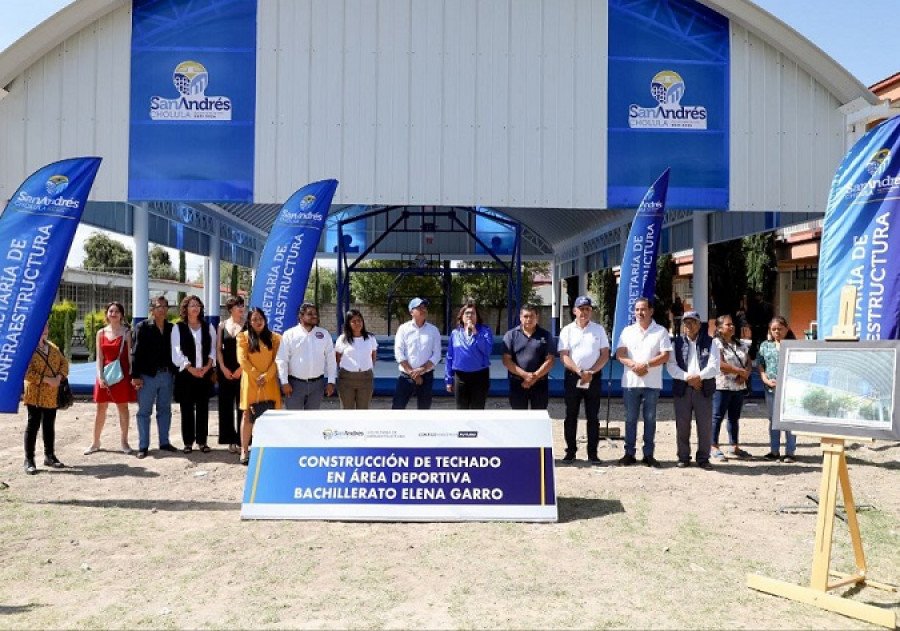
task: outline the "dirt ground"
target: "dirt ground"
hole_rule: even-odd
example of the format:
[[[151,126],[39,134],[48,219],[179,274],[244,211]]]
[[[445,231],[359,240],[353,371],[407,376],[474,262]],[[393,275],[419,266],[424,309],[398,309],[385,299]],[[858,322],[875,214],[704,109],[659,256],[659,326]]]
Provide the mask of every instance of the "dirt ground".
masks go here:
[[[876,628],[836,614],[753,591],[744,586],[748,571],[805,585],[808,581],[815,528],[814,506],[806,494],[818,495],[822,461],[817,442],[800,439],[797,464],[770,463],[758,458],[767,451],[767,425],[759,405],[746,408],[742,428],[746,449],[758,457],[749,462],[729,461],[710,472],[676,468],[672,402],[660,401],[657,453],[663,469],[611,466],[623,453],[620,439],[601,447],[602,466],[558,465],[559,522],[554,524],[498,523],[360,523],[239,520],[245,469],[224,448],[189,455],[153,452],[144,461],[109,450],[84,457],[93,421],[93,405],[79,402],[57,421],[57,455],[69,468],[52,472],[42,465],[41,442],[38,438],[39,476],[26,476],[22,469],[24,416],[1,415],[0,479],[9,486],[0,491],[0,628],[686,628],[811,629]],[[857,503],[872,506],[859,516],[872,579],[900,584],[900,442],[850,445],[850,474]],[[852,556],[844,523],[836,522],[834,570],[852,571]],[[900,611],[900,597],[869,589],[848,596]],[[562,400],[551,403],[557,454],[562,453]],[[113,419],[104,432],[105,447],[118,446],[118,424]],[[623,409],[613,400],[612,426],[622,427]],[[173,420],[172,442],[180,447],[178,411]],[[451,407],[452,401],[442,397],[435,407]],[[492,399],[487,407],[504,407],[506,402]],[[137,447],[137,432],[132,423],[132,446]],[[375,407],[389,407],[388,400],[377,399]]]

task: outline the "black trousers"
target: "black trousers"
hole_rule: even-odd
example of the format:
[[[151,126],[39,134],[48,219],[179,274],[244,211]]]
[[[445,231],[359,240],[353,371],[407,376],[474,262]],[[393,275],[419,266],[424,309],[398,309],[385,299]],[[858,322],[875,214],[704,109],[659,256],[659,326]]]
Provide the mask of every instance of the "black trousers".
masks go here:
[[[580,388],[576,387],[580,377],[567,370],[565,374],[564,387],[564,393],[566,412],[564,423],[564,432],[567,454],[574,455],[577,451],[577,423],[581,402],[584,401],[585,413],[587,420],[587,453],[589,458],[596,456],[599,442],[599,410],[602,402],[601,381],[599,374],[594,376],[588,388]]]
[[[509,378],[509,401],[511,409],[524,410],[530,409],[535,410],[544,410],[548,408],[549,400],[549,381],[546,377],[534,383],[530,388],[523,388],[521,379],[515,378]]]
[[[454,371],[454,394],[457,409],[484,409],[490,384],[489,367],[481,370],[468,372],[464,371]]]
[[[209,406],[210,384],[208,380],[194,377],[184,370],[175,377],[181,382],[176,384],[176,391],[178,392],[179,406],[181,414],[181,425],[182,437],[185,447],[191,447],[195,442],[199,445],[207,445],[208,435],[208,428]]]
[[[30,460],[34,459],[36,442],[38,430],[42,429],[45,457],[55,456],[55,421],[58,410],[27,405],[27,424],[24,439],[25,458]]]
[[[218,380],[218,415],[219,429],[218,444],[240,444],[239,429],[243,411],[238,407],[240,402],[240,379],[234,380],[226,379],[220,372]]]

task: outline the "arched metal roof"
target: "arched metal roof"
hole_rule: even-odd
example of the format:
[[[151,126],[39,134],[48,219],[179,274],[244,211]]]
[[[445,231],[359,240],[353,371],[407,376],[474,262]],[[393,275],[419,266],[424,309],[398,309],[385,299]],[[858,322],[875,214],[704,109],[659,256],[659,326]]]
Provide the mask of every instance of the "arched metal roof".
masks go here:
[[[843,104],[862,101],[875,105],[879,101],[862,83],[810,41],[773,16],[747,0],[697,0],[711,9],[725,16],[794,59]],[[76,0],[29,32],[0,54],[0,99],[4,96],[2,89],[24,73],[26,69],[67,39],[106,15],[129,4],[129,0]],[[518,221],[542,239],[555,245],[621,220],[621,212],[597,209],[580,209],[497,208]],[[279,204],[210,204],[267,233],[280,207]]]

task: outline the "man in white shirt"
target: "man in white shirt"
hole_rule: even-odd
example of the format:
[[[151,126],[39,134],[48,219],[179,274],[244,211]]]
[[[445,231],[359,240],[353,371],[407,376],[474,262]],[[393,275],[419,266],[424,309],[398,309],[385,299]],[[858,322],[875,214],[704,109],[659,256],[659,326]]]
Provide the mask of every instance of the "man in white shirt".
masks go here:
[[[624,366],[621,384],[626,415],[625,424],[625,455],[617,462],[625,467],[636,463],[637,424],[639,415],[643,415],[643,464],[657,469],[660,465],[654,457],[657,403],[662,386],[662,367],[668,359],[672,346],[668,331],[652,319],[652,309],[649,299],[642,297],[636,300],[634,306],[635,322],[622,330],[617,344],[616,357]]]
[[[689,311],[682,314],[682,334],[675,339],[674,348],[668,360],[667,369],[673,380],[673,399],[676,421],[678,468],[684,468],[690,465],[690,439],[692,413],[696,420],[698,444],[696,455],[697,466],[711,471],[710,454],[712,431],[712,399],[716,389],[715,378],[720,370],[720,355],[718,347],[702,326],[699,314],[695,311]]]
[[[399,327],[395,335],[394,352],[400,371],[391,409],[405,409],[411,397],[415,394],[417,401],[417,410],[430,409],[432,401],[432,391],[435,366],[441,361],[441,338],[439,330],[433,324],[426,322],[428,311],[428,300],[417,297],[409,302],[408,309],[412,319]]]
[[[333,343],[329,331],[316,325],[319,320],[317,307],[311,303],[303,303],[298,310],[298,324],[284,332],[276,358],[276,363],[286,408],[294,410],[315,410],[320,408],[323,395],[331,396],[334,392],[337,370]]]
[[[566,454],[562,462],[574,462],[577,449],[576,435],[579,410],[583,399],[587,424],[587,459],[593,464],[599,464],[597,449],[599,442],[599,411],[602,400],[600,372],[609,359],[609,341],[603,325],[591,321],[593,306],[591,298],[587,296],[580,296],[574,302],[573,313],[576,319],[561,330],[558,345],[558,352],[565,369],[564,390],[566,413],[564,424],[564,433],[566,444]]]

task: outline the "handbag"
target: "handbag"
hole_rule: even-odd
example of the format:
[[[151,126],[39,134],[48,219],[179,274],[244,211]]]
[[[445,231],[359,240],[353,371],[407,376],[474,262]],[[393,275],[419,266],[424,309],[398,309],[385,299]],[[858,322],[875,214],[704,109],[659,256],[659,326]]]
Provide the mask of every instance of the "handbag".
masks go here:
[[[250,422],[254,424],[257,418],[267,411],[275,408],[275,400],[263,400],[250,404]],[[261,389],[257,387],[257,399]]]
[[[125,342],[125,334],[123,333],[117,358],[112,362],[104,366],[102,370],[104,380],[109,388],[120,382],[124,379],[124,373],[121,362],[121,355]]]
[[[57,390],[57,394],[56,409],[66,410],[74,404],[74,396],[67,378],[63,376]],[[42,358],[45,362],[45,369],[42,373],[41,378],[42,382],[47,369],[51,371],[54,377],[59,374],[51,367],[49,360],[49,352],[46,356],[39,352]]]
[[[62,377],[57,394],[57,409],[65,410],[71,407],[74,402],[74,396],[68,380],[66,377]]]

